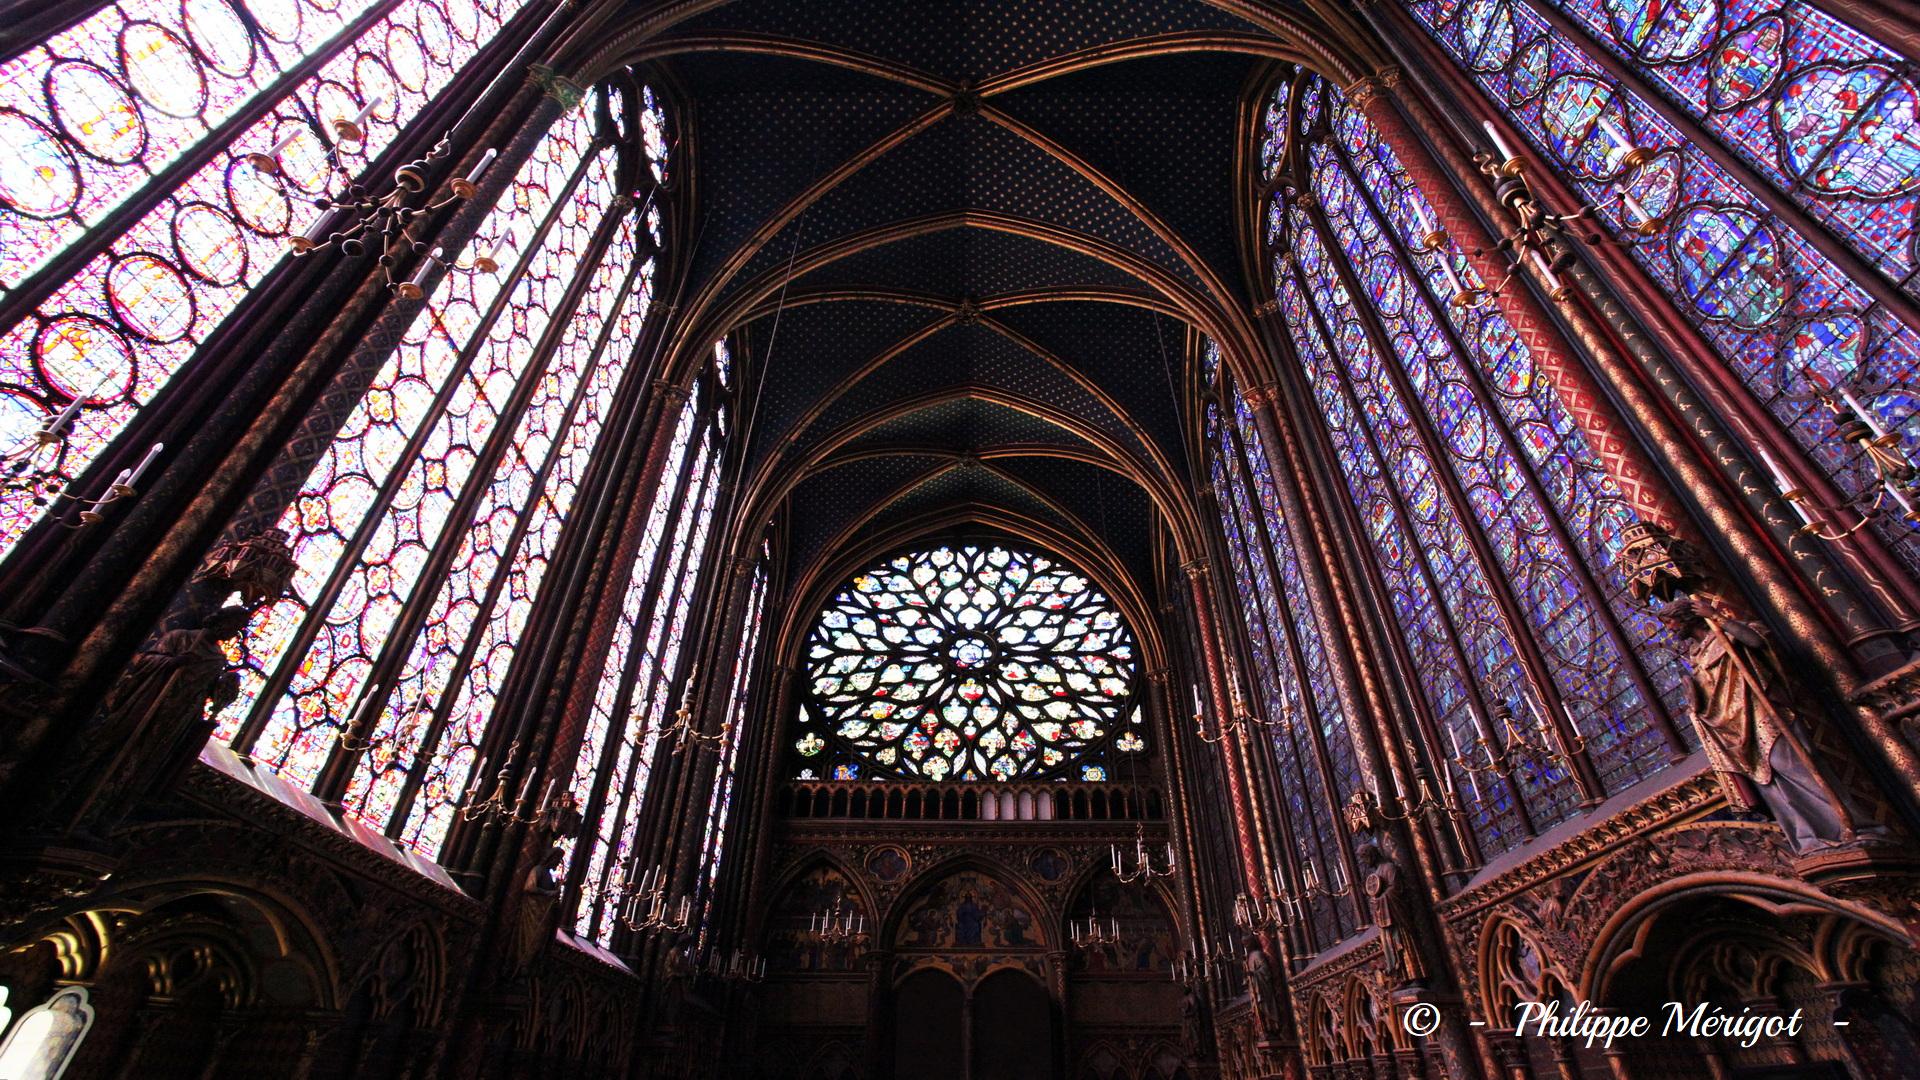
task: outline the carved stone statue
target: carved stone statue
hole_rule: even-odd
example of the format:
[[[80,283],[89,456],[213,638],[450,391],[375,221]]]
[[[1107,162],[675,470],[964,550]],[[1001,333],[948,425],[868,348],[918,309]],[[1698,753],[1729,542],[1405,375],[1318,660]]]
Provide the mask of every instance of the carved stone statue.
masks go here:
[[[1257,936],[1249,935],[1243,939],[1244,959],[1243,964],[1255,1019],[1262,1033],[1278,1031],[1282,1020],[1274,967]]]
[[[1181,1020],[1183,1038],[1190,1062],[1197,1062],[1211,1059],[1211,1029],[1209,1004],[1200,979],[1185,984],[1182,1002]]]
[[[566,854],[559,840],[579,833],[583,820],[571,792],[560,792],[535,822],[532,841],[538,853],[524,880],[515,936],[512,971],[519,974],[528,968],[557,929],[562,887],[556,873]]]
[[[1372,918],[1379,931],[1386,971],[1400,985],[1423,983],[1427,977],[1425,963],[1416,941],[1411,888],[1403,868],[1377,843],[1368,839],[1357,848],[1356,857],[1362,876],[1361,887],[1367,898]]]
[[[221,644],[239,636],[250,618],[247,610],[236,607],[218,609],[204,625],[168,630],[134,656],[107,697],[103,709],[111,736],[124,746],[143,745],[149,737],[167,740],[169,773],[191,758],[209,734],[208,709],[216,714],[238,697],[239,676],[230,670]]]
[[[1784,670],[1761,628],[1732,616],[1710,601],[1682,598],[1659,610],[1660,617],[1684,644],[1691,667],[1689,697],[1695,727],[1731,806],[1744,811],[1756,807],[1747,784],[1751,784],[1797,851],[1854,840],[1856,825],[1840,794],[1818,773],[1813,757],[1796,727],[1799,716]]]
[[[215,594],[214,602],[224,601],[227,595],[237,591],[243,607],[250,608],[278,598],[286,592],[296,568],[286,531],[272,527],[245,539],[224,542],[211,549],[190,582],[194,587]]]

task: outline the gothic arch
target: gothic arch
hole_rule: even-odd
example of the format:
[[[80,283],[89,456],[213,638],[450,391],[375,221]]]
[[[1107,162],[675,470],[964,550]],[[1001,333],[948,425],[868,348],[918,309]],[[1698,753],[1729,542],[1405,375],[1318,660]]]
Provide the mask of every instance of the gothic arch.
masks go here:
[[[1015,870],[984,854],[969,851],[958,853],[916,870],[889,908],[875,940],[885,942],[888,948],[904,952],[899,945],[903,925],[914,905],[960,874],[971,872],[986,876],[1008,891],[1033,917],[1032,929],[1043,935],[1019,950],[1038,954],[1061,948],[1054,909]],[[996,964],[977,973],[981,978],[1004,965]]]
[[[1884,914],[1837,899],[1802,882],[1760,874],[1721,871],[1676,877],[1647,887],[1631,897],[1607,918],[1582,961],[1576,990],[1580,998],[1597,1002],[1606,1000],[1610,981],[1627,964],[1641,957],[1649,936],[1664,916],[1683,905],[1718,900],[1745,905],[1771,916],[1796,915],[1828,916],[1866,928],[1910,949],[1916,944],[1907,930]]]

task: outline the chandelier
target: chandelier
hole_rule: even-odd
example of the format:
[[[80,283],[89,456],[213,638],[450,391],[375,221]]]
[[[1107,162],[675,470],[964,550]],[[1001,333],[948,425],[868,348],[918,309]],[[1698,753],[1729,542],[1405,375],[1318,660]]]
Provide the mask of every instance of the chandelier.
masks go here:
[[[1164,868],[1157,868],[1154,861],[1154,854],[1148,850],[1145,836],[1144,823],[1137,823],[1132,853],[1125,853],[1118,844],[1110,845],[1110,861],[1112,872],[1123,883],[1145,882],[1154,878],[1171,876],[1177,870],[1172,842],[1165,844]]]
[[[1511,223],[1492,249],[1475,249],[1476,256],[1497,251],[1509,264],[1506,275],[1490,288],[1469,288],[1444,254],[1438,261],[1454,292],[1452,304],[1463,307],[1481,304],[1502,293],[1524,265],[1532,265],[1553,301],[1565,302],[1572,294],[1558,273],[1573,261],[1571,253],[1555,253],[1554,242],[1576,237],[1590,244],[1610,241],[1604,233],[1581,228],[1579,223],[1596,220],[1601,207],[1618,204],[1624,209],[1627,226],[1640,237],[1655,235],[1665,228],[1666,218],[1652,214],[1631,192],[1631,183],[1654,157],[1654,150],[1636,144],[1614,119],[1602,113],[1594,125],[1608,141],[1607,162],[1619,187],[1611,199],[1585,204],[1569,212],[1551,211],[1534,191],[1528,179],[1531,164],[1508,143],[1491,120],[1482,125],[1497,152],[1477,151],[1472,159],[1482,175],[1493,185],[1495,199],[1511,215]],[[1448,241],[1448,234],[1435,223],[1424,203],[1416,200],[1413,207],[1423,235],[1416,252],[1440,254]]]
[[[470,273],[492,273],[498,270],[497,258],[509,235],[503,232],[488,251],[463,265],[446,260],[442,248],[432,247],[413,233],[417,224],[446,207],[475,197],[478,183],[499,153],[489,147],[465,175],[451,179],[443,191],[428,197],[431,177],[451,154],[451,136],[446,134],[424,155],[396,168],[391,187],[383,193],[354,173],[345,155],[365,142],[367,122],[385,100],[377,96],[363,104],[355,117],[337,117],[328,125],[312,125],[292,131],[267,151],[247,154],[247,163],[262,174],[277,175],[283,171],[282,157],[302,134],[311,132],[320,142],[329,193],[313,200],[321,212],[306,232],[289,238],[289,247],[297,257],[332,248],[351,258],[375,249],[389,290],[404,300],[423,298],[426,280],[436,267]],[[397,281],[392,270],[403,252],[422,258],[412,277]]]
[[[841,900],[836,899],[830,908],[810,916],[808,935],[816,940],[830,944],[839,944],[856,941],[865,938],[865,913],[848,910]]]

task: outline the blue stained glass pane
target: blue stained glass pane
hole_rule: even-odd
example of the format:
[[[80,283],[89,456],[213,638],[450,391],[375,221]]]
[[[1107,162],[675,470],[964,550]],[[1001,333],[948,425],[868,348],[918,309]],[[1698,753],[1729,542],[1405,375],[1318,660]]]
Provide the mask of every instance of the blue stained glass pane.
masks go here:
[[[1910,384],[1920,372],[1920,334],[1882,307],[1806,237],[1781,220],[1695,137],[1685,135],[1652,106],[1655,99],[1693,119],[1780,197],[1793,202],[1900,289],[1920,296],[1915,224],[1920,198],[1920,101],[1907,63],[1891,49],[1805,0],[1490,0],[1511,17],[1502,22],[1450,0],[1414,0],[1406,8],[1581,196],[1600,205],[1599,219],[1695,324],[1725,364],[1844,493],[1870,498],[1876,475],[1857,448],[1839,438],[1833,415],[1806,394],[1820,379],[1849,378],[1870,387]],[[1920,425],[1904,395],[1866,394],[1861,399],[1919,452]],[[1920,536],[1896,521],[1877,524],[1882,540],[1920,572]],[[1639,221],[1616,196],[1628,191],[1668,228],[1645,238],[1626,228]],[[1623,139],[1657,152],[1636,174],[1622,168]],[[1634,72],[1639,86],[1622,87],[1599,58],[1603,49]],[[1581,30],[1576,40],[1542,16],[1549,1]]]

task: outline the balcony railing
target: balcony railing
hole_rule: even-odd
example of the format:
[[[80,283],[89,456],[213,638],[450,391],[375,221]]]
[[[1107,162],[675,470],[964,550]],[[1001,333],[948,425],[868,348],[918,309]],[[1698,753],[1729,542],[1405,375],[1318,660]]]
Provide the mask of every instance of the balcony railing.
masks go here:
[[[776,807],[781,816],[796,819],[836,819],[1005,822],[1159,821],[1164,815],[1161,792],[1149,786],[1073,783],[1041,784],[922,784],[870,781],[794,781],[781,790]]]

